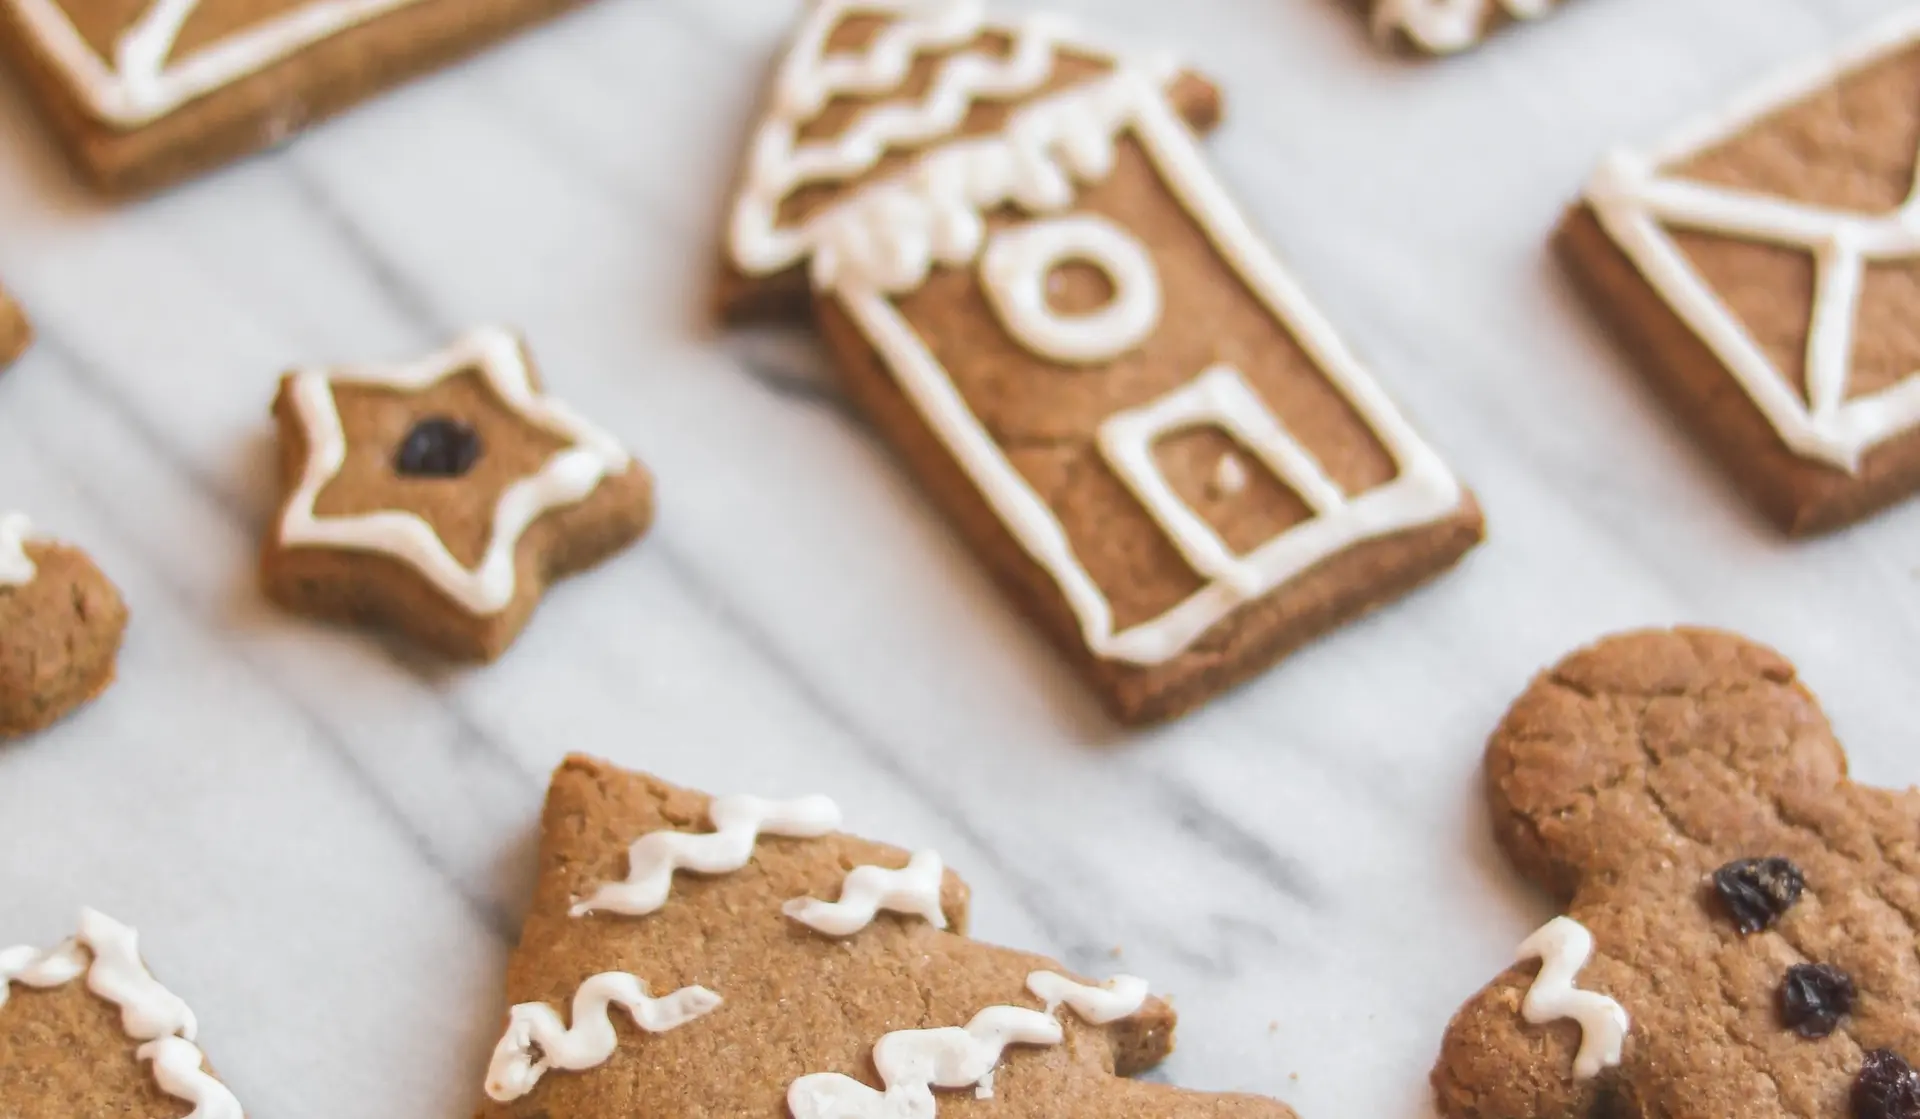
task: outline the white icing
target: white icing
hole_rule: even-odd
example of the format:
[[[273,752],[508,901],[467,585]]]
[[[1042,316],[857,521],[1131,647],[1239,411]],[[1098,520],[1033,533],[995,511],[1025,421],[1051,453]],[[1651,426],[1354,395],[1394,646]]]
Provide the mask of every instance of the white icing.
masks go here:
[[[826,835],[840,827],[841,815],[836,803],[820,795],[787,801],[774,801],[752,796],[738,795],[714,798],[708,812],[714,831],[707,833],[656,831],[642,836],[628,848],[628,876],[623,882],[602,884],[591,896],[571,907],[575,918],[602,911],[638,917],[659,910],[667,901],[675,871],[684,870],[706,875],[730,873],[744,868],[752,858],[754,847],[762,834],[811,839]]]
[[[1245,491],[1251,481],[1247,468],[1239,456],[1232,453],[1225,453],[1219,458],[1209,484],[1214,496],[1236,496]]]
[[[1573,1068],[1575,1079],[1591,1079],[1605,1068],[1617,1066],[1621,1062],[1624,1041],[1630,1025],[1626,1011],[1615,999],[1575,987],[1575,981],[1590,959],[1594,949],[1593,936],[1582,924],[1564,915],[1554,919],[1523,942],[1516,956],[1521,961],[1540,959],[1541,967],[1523,1002],[1522,1015],[1528,1023],[1539,1025],[1562,1019],[1577,1020],[1582,1030],[1582,1041]]]
[[[204,1071],[202,1052],[189,1041],[177,1036],[164,1036],[145,1043],[136,1052],[137,1059],[152,1062],[152,1072],[159,1087],[168,1094],[193,1104],[195,1109],[184,1119],[243,1119],[243,1112],[237,1099],[224,1085]]]
[[[0,514],[0,586],[25,586],[33,582],[37,575],[37,566],[25,551],[25,545],[32,534],[31,522],[23,513]]]
[[[1588,188],[1587,198],[1606,231],[1646,279],[1728,370],[1788,448],[1801,457],[1857,473],[1866,454],[1881,443],[1920,427],[1920,373],[1911,374],[1886,388],[1848,400],[1856,321],[1868,265],[1920,259],[1920,181],[1900,207],[1888,214],[1853,213],[1675,177],[1667,169],[1757,123],[1758,119],[1829,86],[1847,73],[1920,41],[1920,8],[1882,26],[1857,44],[1764,86],[1759,93],[1691,125],[1647,156],[1621,151],[1608,156]],[[1671,231],[1677,227],[1808,252],[1818,267],[1805,363],[1808,392],[1804,398],[1678,245]]]
[[[517,586],[517,548],[523,534],[547,512],[583,501],[608,477],[625,470],[632,460],[612,437],[534,387],[521,343],[512,333],[498,328],[481,328],[426,360],[396,367],[301,371],[293,376],[292,397],[308,441],[307,468],[280,524],[280,543],[285,548],[315,547],[385,554],[412,567],[461,608],[479,617],[497,613],[513,602]],[[394,509],[349,516],[321,516],[315,513],[315,501],[344,465],[348,444],[333,394],[334,385],[364,385],[406,392],[423,391],[450,376],[477,369],[499,401],[527,422],[567,442],[534,473],[506,487],[496,503],[488,545],[477,567],[462,566],[426,519]]]
[[[1007,229],[991,238],[981,258],[980,277],[989,302],[1012,337],[1034,352],[1065,364],[1095,364],[1121,357],[1151,336],[1160,324],[1163,305],[1158,273],[1148,249],[1135,236],[1101,215],[1081,214],[1070,217],[1038,221]],[[1058,267],[1071,261],[1081,261],[1101,268],[1113,286],[1113,296],[1106,305],[1089,313],[1068,315],[1054,309],[1049,298],[1048,281]]]
[[[840,1073],[819,1073],[802,1076],[791,1084],[786,1098],[793,1119],[932,1119],[938,1107],[932,1089],[975,1089],[976,1094],[991,1095],[991,1077],[1009,1044],[1049,1046],[1060,1043],[1064,1034],[1059,1023],[1050,1013],[1012,1006],[992,1006],[977,1013],[966,1026],[890,1032],[874,1046],[873,1063],[885,1087],[884,1093]]]
[[[61,72],[86,110],[105,124],[132,130],[165,117],[189,102],[240,81],[325,40],[419,0],[311,0],[176,58],[170,57],[182,30],[201,0],[155,0],[115,43],[111,65],[88,44],[62,6],[87,0],[0,0],[15,13],[47,58]]]
[[[1079,621],[1086,645],[1101,658],[1151,666],[1176,658],[1241,606],[1356,542],[1438,520],[1459,507],[1462,489],[1446,466],[1409,425],[1238,211],[1163,91],[1178,68],[1159,60],[1117,61],[1115,73],[1018,106],[998,134],[952,140],[915,158],[899,174],[862,188],[795,227],[776,228],[779,182],[756,161],[735,213],[731,241],[734,264],[752,275],[776,273],[810,257],[815,289],[837,299],[933,431],[1025,551],[1052,577]],[[1207,584],[1164,614],[1117,632],[1110,602],[1076,554],[1059,518],[1015,466],[890,297],[917,289],[936,266],[970,267],[987,247],[986,215],[1010,205],[1033,215],[1060,215],[1074,205],[1078,183],[1100,181],[1113,171],[1122,134],[1137,137],[1159,174],[1233,268],[1348,401],[1397,462],[1396,480],[1357,496],[1340,493],[1259,400],[1237,399],[1225,418],[1233,429],[1251,433],[1263,461],[1285,461],[1289,483],[1313,482],[1320,514],[1238,559],[1194,529],[1192,513],[1163,502],[1148,511],[1185,550],[1204,559]],[[826,4],[803,34],[789,67],[819,68],[820,45],[835,20],[850,10],[910,11],[925,21],[970,4],[922,0],[919,4]],[[798,130],[805,109],[778,98],[759,142]],[[1135,459],[1124,419],[1115,438],[1124,458]],[[1157,488],[1140,471],[1136,489]]]
[[[0,950],[0,1008],[7,1003],[13,982],[42,990],[62,986],[85,975],[89,991],[119,1008],[123,1030],[132,1041],[144,1043],[136,1051],[137,1060],[152,1061],[156,1082],[163,1092],[196,1105],[188,1119],[241,1119],[241,1107],[226,1087],[201,1071],[203,1056],[194,1043],[198,1023],[187,1004],[156,981],[140,959],[137,932],[92,909],[83,909],[76,936],[45,952],[26,946]]]
[[[1148,981],[1132,976],[1117,976],[1098,987],[1083,984],[1057,973],[1045,970],[1032,972],[1026,980],[1027,989],[1045,1003],[1050,1014],[1064,1003],[1085,1021],[1095,1025],[1103,1025],[1132,1016],[1144,1006],[1149,990]]]
[[[1556,0],[1378,0],[1374,13],[1374,33],[1384,36],[1395,31],[1403,32],[1421,48],[1434,53],[1454,53],[1478,43],[1484,36],[1489,19],[1497,7],[1503,7],[1511,17],[1521,20],[1536,19],[1550,13]]]
[[[554,1009],[544,1003],[518,1004],[510,1010],[508,1027],[496,1046],[487,1073],[485,1089],[490,1098],[506,1103],[528,1094],[548,1070],[580,1071],[597,1067],[610,1059],[619,1041],[609,1010],[616,1005],[625,1010],[638,1028],[650,1033],[666,1033],[705,1015],[722,1005],[720,996],[702,986],[687,986],[659,999],[649,997],[645,983],[630,973],[612,972],[592,976],[578,987],[572,1003],[572,1028],[568,1028]]]
[[[805,897],[788,900],[781,911],[791,918],[831,937],[848,937],[868,927],[881,910],[921,917],[938,930],[948,927],[940,900],[944,869],[940,856],[931,850],[914,853],[906,867],[898,870],[869,865],[857,866],[845,876],[839,900],[832,903]]]

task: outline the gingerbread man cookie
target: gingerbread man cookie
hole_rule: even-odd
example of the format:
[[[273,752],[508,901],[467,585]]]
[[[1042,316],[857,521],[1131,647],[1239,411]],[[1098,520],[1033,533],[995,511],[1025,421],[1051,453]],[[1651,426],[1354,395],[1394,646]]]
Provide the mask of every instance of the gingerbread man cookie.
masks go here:
[[[129,613],[117,589],[85,553],[76,548],[33,537],[29,519],[19,513],[0,513],[0,740],[42,730],[101,694],[112,682]]]
[[[1920,1114],[1920,1080],[1907,1063],[1920,1057],[1920,958],[1915,951],[1920,899],[1920,791],[1888,792],[1849,781],[1846,758],[1817,702],[1779,653],[1728,633],[1678,629],[1617,636],[1573,655],[1537,679],[1508,714],[1486,750],[1486,789],[1499,842],[1521,871],[1553,894],[1566,913],[1526,940],[1516,965],[1461,1009],[1447,1032],[1432,1084],[1448,1119],[1598,1119],[1602,1117],[1908,1119]]]
[[[1193,131],[1219,118],[1218,91],[1164,56],[1107,49],[1065,20],[1039,12],[994,19],[974,0],[822,0],[805,15],[749,149],[728,232],[722,300],[730,317],[810,312],[834,355],[846,388],[1016,601],[1072,660],[1122,721],[1144,722],[1174,717],[1263,670],[1294,649],[1449,569],[1483,537],[1479,506],[1239,210]]]
[[[1205,1094],[1121,1078],[1156,1064],[1172,1050],[1175,1013],[1139,979],[1120,976],[1098,984],[1070,976],[1052,961],[967,938],[968,888],[930,851],[915,854],[841,834],[839,809],[829,798],[710,797],[578,756],[557,770],[545,805],[537,891],[508,971],[509,1017],[489,1064],[480,1119],[773,1116],[807,1119],[988,1114],[1007,1119],[1077,1119],[1147,1115],[1177,1119],[1293,1119],[1284,1104],[1251,1096]]]
[[[652,483],[644,468],[610,436],[543,392],[525,345],[509,331],[484,327],[423,361],[403,366],[304,370],[286,375],[273,408],[282,440],[284,499],[264,548],[263,577],[268,595],[289,609],[321,617],[390,625],[452,658],[492,660],[504,652],[523,629],[551,580],[595,565],[629,546],[645,532],[652,515]]]
[[[403,80],[463,57],[515,30],[579,4],[583,0],[115,0],[0,0],[0,44],[26,78],[47,121],[83,173],[103,188],[116,191],[148,190],[281,142],[287,137]]]
[[[142,960],[135,931],[94,910],[84,910],[75,936],[47,951],[28,946],[0,949],[0,1114],[10,1119],[105,1119],[109,1117],[184,1116],[188,1119],[243,1119],[243,1110],[230,1090],[209,1071],[197,1042],[198,1022],[187,1004],[156,981]]]
[[[1558,0],[1370,0],[1375,36],[1384,42],[1435,55],[1454,54],[1478,45],[1490,34],[1507,24],[1543,18],[1558,7]]]
[[[32,337],[31,327],[25,315],[4,289],[0,289],[0,368],[4,368],[20,355],[28,346]]]

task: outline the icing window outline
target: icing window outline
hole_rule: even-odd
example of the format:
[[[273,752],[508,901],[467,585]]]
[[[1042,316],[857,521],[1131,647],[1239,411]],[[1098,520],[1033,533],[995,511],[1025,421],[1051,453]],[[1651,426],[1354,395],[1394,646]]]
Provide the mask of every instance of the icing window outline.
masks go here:
[[[988,240],[980,258],[979,275],[988,303],[1011,337],[1040,356],[1068,365],[1092,365],[1120,358],[1152,336],[1162,322],[1163,298],[1158,270],[1149,251],[1137,237],[1103,215],[1082,213],[1064,217],[1032,220],[1001,230]],[[1114,289],[1106,302],[1086,312],[1064,313],[1053,306],[1047,284],[1058,269],[1077,262],[1101,271]]]

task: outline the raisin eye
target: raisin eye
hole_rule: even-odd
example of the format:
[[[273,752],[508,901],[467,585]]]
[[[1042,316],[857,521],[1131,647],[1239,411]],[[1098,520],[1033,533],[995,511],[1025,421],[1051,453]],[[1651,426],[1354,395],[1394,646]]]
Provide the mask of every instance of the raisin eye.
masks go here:
[[[1849,976],[1838,968],[1824,964],[1800,964],[1789,969],[1780,990],[1780,1011],[1784,1024],[1805,1038],[1816,1039],[1831,1035],[1842,1017],[1852,1012],[1855,999],[1855,987]]]
[[[418,422],[408,433],[395,455],[395,470],[403,476],[433,478],[458,478],[470,472],[482,453],[481,439],[473,427],[460,421],[445,417],[429,417]]]
[[[1715,889],[1740,933],[1749,935],[1770,927],[1798,901],[1805,888],[1805,879],[1800,869],[1784,857],[1739,860],[1728,864],[1714,872],[1712,879]]]
[[[1920,1119],[1920,1074],[1899,1054],[1887,1049],[1878,1049],[1867,1053],[1853,1090],[1852,1100],[1855,1119]]]

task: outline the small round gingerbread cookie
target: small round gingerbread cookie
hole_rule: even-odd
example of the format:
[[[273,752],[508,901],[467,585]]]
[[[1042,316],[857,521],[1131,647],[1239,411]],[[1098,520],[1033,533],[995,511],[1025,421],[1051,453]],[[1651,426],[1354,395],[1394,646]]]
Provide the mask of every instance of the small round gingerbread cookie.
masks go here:
[[[0,740],[40,731],[102,693],[114,678],[116,661],[129,613],[117,589],[83,551],[32,537],[26,516],[0,513]]]

